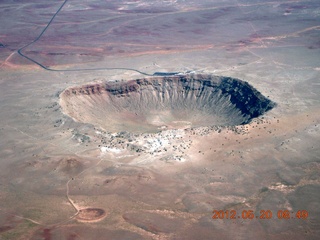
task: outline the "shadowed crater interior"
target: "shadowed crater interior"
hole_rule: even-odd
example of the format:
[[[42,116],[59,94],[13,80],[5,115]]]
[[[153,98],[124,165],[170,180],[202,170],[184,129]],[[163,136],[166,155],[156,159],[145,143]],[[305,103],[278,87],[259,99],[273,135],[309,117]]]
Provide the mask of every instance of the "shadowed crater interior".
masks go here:
[[[176,75],[172,76],[157,77],[125,81],[117,81],[85,85],[77,87],[71,87],[62,92],[60,96],[60,103],[64,112],[76,121],[93,124],[107,131],[114,132],[126,131],[133,132],[156,132],[163,129],[208,126],[234,126],[249,123],[252,119],[261,115],[274,107],[275,103],[268,99],[246,82],[228,77],[224,77],[208,75]]]

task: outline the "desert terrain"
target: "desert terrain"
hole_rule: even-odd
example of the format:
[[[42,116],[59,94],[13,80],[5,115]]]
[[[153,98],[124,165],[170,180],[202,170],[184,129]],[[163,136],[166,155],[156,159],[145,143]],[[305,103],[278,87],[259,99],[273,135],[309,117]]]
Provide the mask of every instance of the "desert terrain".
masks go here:
[[[58,239],[165,240],[240,239],[318,239],[320,234],[320,4],[317,0],[177,0],[157,1],[153,0],[113,1],[43,0],[25,1],[3,0],[0,6],[0,239]]]

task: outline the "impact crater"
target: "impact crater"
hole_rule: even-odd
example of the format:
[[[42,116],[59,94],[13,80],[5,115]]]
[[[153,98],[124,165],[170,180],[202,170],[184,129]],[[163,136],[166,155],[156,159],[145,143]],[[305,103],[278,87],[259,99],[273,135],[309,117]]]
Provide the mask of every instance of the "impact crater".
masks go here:
[[[60,94],[60,103],[64,112],[78,122],[89,123],[99,127],[109,132],[118,132],[125,131],[137,133],[152,132],[158,132],[162,130],[169,129],[211,126],[233,126],[247,124],[254,118],[259,117],[274,107],[275,103],[262,95],[259,91],[246,82],[235,78],[207,75],[193,74],[195,75],[185,75],[163,76],[125,81],[118,81],[90,84],[68,88]]]
[[[78,221],[83,222],[96,222],[101,220],[106,216],[106,212],[102,209],[98,208],[87,208],[79,210],[79,212],[76,218],[77,218]]]

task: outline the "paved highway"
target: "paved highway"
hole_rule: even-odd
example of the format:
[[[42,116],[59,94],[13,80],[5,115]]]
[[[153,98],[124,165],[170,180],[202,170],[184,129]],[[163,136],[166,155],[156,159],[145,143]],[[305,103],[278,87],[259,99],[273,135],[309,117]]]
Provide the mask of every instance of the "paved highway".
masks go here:
[[[52,17],[46,26],[36,38],[31,42],[25,45],[17,50],[18,54],[24,58],[30,61],[44,69],[48,71],[54,71],[65,72],[70,71],[68,72],[75,71],[90,71],[109,70],[125,70],[134,71],[147,76],[153,76],[153,74],[151,74],[145,73],[135,69],[129,68],[122,68],[124,67],[118,68],[92,68],[72,69],[55,69],[48,67],[44,65],[32,58],[23,53],[23,50],[40,40],[41,38],[50,26],[55,18],[59,13],[67,2],[69,0],[65,0],[61,5],[59,8]]]

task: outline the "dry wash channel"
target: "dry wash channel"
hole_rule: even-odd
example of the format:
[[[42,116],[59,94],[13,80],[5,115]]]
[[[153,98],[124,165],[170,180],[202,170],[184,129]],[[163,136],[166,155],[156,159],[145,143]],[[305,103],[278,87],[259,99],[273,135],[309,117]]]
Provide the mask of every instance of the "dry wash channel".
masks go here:
[[[116,81],[79,86],[66,89],[60,96],[60,103],[65,113],[77,121],[92,124],[110,132],[126,131],[131,132],[156,132],[164,129],[209,126],[234,126],[248,123],[251,119],[259,116],[274,107],[275,103],[268,99],[246,82],[234,78],[206,75],[176,75],[165,77],[157,77],[125,81]]]

